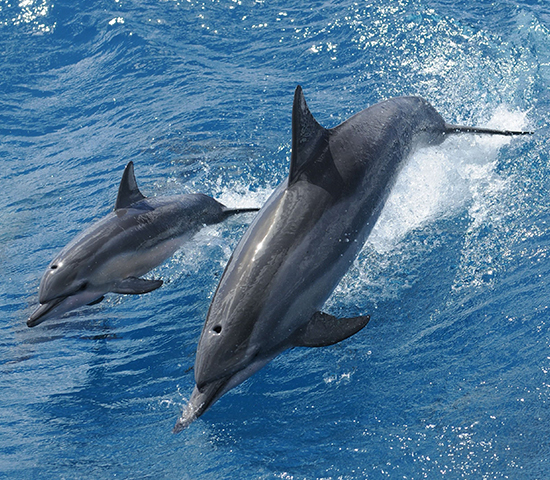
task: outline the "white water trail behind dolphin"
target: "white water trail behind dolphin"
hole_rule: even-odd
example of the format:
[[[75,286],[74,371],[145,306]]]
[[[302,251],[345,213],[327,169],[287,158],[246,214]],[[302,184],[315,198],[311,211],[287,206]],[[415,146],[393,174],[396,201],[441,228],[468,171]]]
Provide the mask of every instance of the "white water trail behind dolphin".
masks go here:
[[[337,305],[354,305],[360,312],[371,303],[398,298],[404,289],[411,287],[417,280],[414,275],[405,273],[417,256],[422,256],[433,247],[418,240],[413,247],[410,241],[416,239],[413,232],[428,228],[434,222],[465,213],[468,224],[464,229],[462,245],[453,288],[476,283],[481,278],[490,278],[493,274],[493,266],[501,253],[491,237],[480,243],[476,235],[488,223],[497,224],[493,231],[497,232],[499,222],[503,222],[509,205],[511,178],[503,176],[496,170],[501,147],[523,140],[513,137],[470,135],[454,135],[437,147],[422,148],[414,152],[400,173],[375,227],[358,257],[327,303],[326,308],[333,308]],[[489,121],[482,126],[499,129],[524,130],[528,125],[527,112],[509,109],[506,105],[495,109]]]
[[[451,137],[439,146],[420,149],[414,153],[405,165],[367,242],[379,253],[390,252],[410,232],[434,220],[453,214],[468,205],[469,214],[478,221],[482,220],[484,209],[484,199],[507,188],[508,181],[495,171],[499,150],[503,146],[515,141],[513,137],[472,135],[465,134]],[[526,127],[526,112],[512,111],[501,105],[495,112],[486,127],[500,129],[521,130]]]

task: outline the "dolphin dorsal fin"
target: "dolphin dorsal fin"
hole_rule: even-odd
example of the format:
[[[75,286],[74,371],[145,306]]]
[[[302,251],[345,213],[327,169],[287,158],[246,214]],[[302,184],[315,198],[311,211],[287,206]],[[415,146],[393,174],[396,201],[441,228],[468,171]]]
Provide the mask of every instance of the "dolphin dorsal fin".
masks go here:
[[[317,122],[311,113],[308,107],[300,85],[295,92],[292,115],[292,147],[289,177],[289,185],[291,185],[306,168],[319,157],[328,144],[328,131]]]
[[[134,173],[134,166],[132,161],[130,161],[125,168],[120,184],[114,210],[117,210],[122,208],[126,208],[135,203],[146,198],[140,191],[137,185]]]

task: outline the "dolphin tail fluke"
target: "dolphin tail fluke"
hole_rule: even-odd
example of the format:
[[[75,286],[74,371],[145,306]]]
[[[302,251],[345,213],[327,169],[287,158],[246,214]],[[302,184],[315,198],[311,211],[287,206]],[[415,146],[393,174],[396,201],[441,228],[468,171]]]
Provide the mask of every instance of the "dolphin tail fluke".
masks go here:
[[[348,338],[356,333],[366,326],[370,319],[370,316],[363,316],[339,319],[331,315],[321,312],[316,312],[305,326],[299,329],[295,335],[292,342],[294,346],[313,347],[322,347],[332,345]]]
[[[478,134],[505,135],[504,136],[531,135],[535,132],[529,131],[514,131],[493,129],[489,128],[463,126],[459,125],[447,124],[445,126],[445,133],[448,134],[469,133]]]
[[[236,209],[230,208],[224,208],[223,212],[226,218],[234,215],[251,212],[256,212],[260,210],[259,206],[256,208],[234,208]]]

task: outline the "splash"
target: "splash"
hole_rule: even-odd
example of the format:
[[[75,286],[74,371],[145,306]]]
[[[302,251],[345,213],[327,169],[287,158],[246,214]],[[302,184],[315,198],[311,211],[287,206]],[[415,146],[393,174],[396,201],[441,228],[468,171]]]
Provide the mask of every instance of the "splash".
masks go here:
[[[454,214],[468,205],[468,210],[475,223],[480,224],[486,215],[488,199],[506,190],[508,183],[507,179],[500,176],[495,170],[497,158],[501,147],[513,141],[510,137],[470,135],[462,135],[447,139],[442,145],[418,150],[409,160],[400,174],[368,242],[380,254],[394,249],[399,242],[411,232],[437,219]],[[525,127],[527,112],[509,110],[506,106],[499,106],[486,126],[491,128],[520,130]]]
[[[373,231],[357,260],[336,290],[330,303],[338,302],[363,304],[367,289],[369,300],[397,298],[402,290],[411,286],[417,280],[409,275],[396,282],[394,277],[396,264],[406,264],[409,255],[417,256],[424,254],[421,246],[409,248],[416,231],[427,228],[436,221],[465,213],[470,223],[465,235],[458,282],[464,284],[470,260],[484,256],[487,248],[467,241],[488,221],[493,222],[498,216],[498,208],[506,208],[506,201],[495,202],[495,198],[506,198],[510,188],[510,179],[499,173],[496,169],[501,148],[517,140],[509,137],[472,135],[450,136],[441,146],[419,149],[408,161],[401,172]],[[241,224],[223,224],[207,227],[197,234],[194,239],[175,255],[163,277],[178,278],[189,275],[199,275],[208,264],[222,272],[238,241],[254,217],[244,216]],[[259,182],[248,175],[227,178],[222,174],[207,182],[207,191],[216,199],[231,208],[261,207],[273,191],[273,187],[252,187]],[[495,109],[487,122],[475,122],[476,126],[507,130],[521,130],[527,128],[527,112],[501,105]]]
[[[52,5],[48,0],[21,0],[17,5],[17,7],[7,4],[7,8],[8,17],[1,22],[6,26],[11,25],[16,26],[27,25],[31,26],[33,31],[37,33],[51,33],[55,27],[55,24],[47,21]],[[3,10],[0,7],[0,12]]]
[[[249,185],[242,182],[236,182],[229,186],[225,185],[223,187],[220,180],[214,192],[214,197],[219,201],[228,207],[233,208],[246,208],[261,207],[273,192],[273,188],[262,188],[254,190],[251,190]]]
[[[356,305],[361,311],[367,302],[376,306],[378,302],[399,298],[403,291],[413,286],[419,279],[414,267],[418,259],[428,254],[433,246],[423,241],[419,232],[429,233],[436,221],[465,215],[469,224],[466,228],[453,288],[485,282],[493,276],[494,262],[502,245],[492,236],[484,235],[487,230],[498,232],[498,225],[505,220],[511,194],[512,182],[497,171],[497,161],[502,147],[516,140],[506,137],[471,135],[462,135],[447,139],[442,145],[418,150],[409,160],[401,172],[373,231],[354,264],[338,286],[328,302],[329,307],[341,304]],[[499,106],[484,127],[521,130],[526,128],[528,112],[510,109],[506,106]]]

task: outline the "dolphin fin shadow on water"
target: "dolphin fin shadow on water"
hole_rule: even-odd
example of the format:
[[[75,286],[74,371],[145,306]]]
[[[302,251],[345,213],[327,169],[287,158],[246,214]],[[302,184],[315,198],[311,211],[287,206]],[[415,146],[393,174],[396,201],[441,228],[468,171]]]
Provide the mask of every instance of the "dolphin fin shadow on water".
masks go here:
[[[251,376],[284,350],[297,346],[319,347],[334,344],[361,330],[369,320],[368,316],[345,319],[336,319],[320,310],[363,246],[377,220],[401,167],[415,148],[441,144],[448,135],[463,133],[507,135],[523,135],[531,132],[512,132],[447,124],[432,106],[421,97],[400,97],[387,100],[365,109],[334,128],[326,129],[319,125],[309,110],[299,85],[295,92],[292,116],[292,149],[289,176],[273,193],[241,239],[225,269],[212,301],[198,344],[194,372],[196,384],[188,403],[173,429],[175,433],[187,427],[225,393]]]
[[[93,305],[102,301],[107,292],[126,294],[144,294],[159,288],[163,282],[157,279],[145,279],[140,277],[162,263],[180,248],[183,243],[204,226],[221,222],[232,215],[259,210],[257,208],[230,209],[208,196],[201,194],[192,194],[147,198],[140,192],[135,178],[133,162],[129,162],[124,170],[113,212],[93,224],[70,242],[52,261],[43,276],[39,288],[39,306],[28,319],[27,326],[32,327],[50,318],[59,316],[82,305]]]

